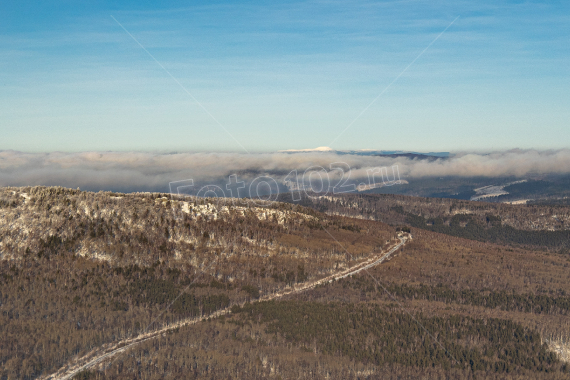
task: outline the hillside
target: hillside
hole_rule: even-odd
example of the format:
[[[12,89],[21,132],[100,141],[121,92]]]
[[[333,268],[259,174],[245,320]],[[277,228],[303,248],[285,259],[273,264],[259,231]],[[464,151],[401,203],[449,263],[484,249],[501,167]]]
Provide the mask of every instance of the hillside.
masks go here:
[[[59,188],[2,188],[0,216],[0,238],[1,260],[0,295],[3,336],[3,370],[18,378],[35,378],[38,374],[57,369],[70,357],[95,346],[187,317],[206,314],[235,303],[343,269],[389,245],[395,234],[394,229],[382,224],[327,216],[299,206],[275,204],[264,207],[215,203],[207,200],[181,201],[171,200],[162,194],[135,194],[91,193]],[[346,246],[346,250],[321,229],[324,225],[334,238]]]
[[[302,200],[303,205],[288,203],[252,204],[245,200],[177,198],[155,193],[125,194],[85,192],[61,188],[2,188],[0,194],[0,379],[45,379],[56,373],[72,373],[76,379],[275,378],[370,378],[467,378],[560,379],[568,377],[568,316],[570,312],[569,255],[559,253],[559,244],[554,247],[458,237],[433,231],[427,221],[440,215],[452,218],[453,209],[469,211],[478,224],[492,215],[521,229],[540,222],[546,208],[524,206],[444,201],[397,196],[355,195]],[[408,218],[420,209],[427,226],[413,227]],[[92,363],[81,371],[66,371],[76,363]],[[350,267],[354,275],[342,278]]]

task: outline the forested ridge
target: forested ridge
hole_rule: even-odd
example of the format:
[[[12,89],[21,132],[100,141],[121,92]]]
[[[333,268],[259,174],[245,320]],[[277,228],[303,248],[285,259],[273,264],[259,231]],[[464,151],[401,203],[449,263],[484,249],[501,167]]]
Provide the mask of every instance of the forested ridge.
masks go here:
[[[186,318],[205,315],[234,303],[257,298],[264,292],[269,292],[329,273],[386,246],[395,235],[395,230],[385,225],[326,216],[304,207],[285,204],[270,204],[264,207],[231,201],[227,204],[205,199],[175,199],[165,194],[138,194],[92,193],[62,188],[33,187],[29,188],[3,188],[0,193],[0,331],[0,378],[30,379],[55,371],[73,356],[82,354],[95,347]],[[350,242],[349,254],[324,233],[322,225],[340,241]]]
[[[129,194],[85,192],[60,188],[39,187],[0,189],[0,380],[43,378],[91,350],[170,324],[230,307],[231,314],[178,328],[141,344],[75,376],[79,379],[147,379],[210,378],[389,379],[403,378],[482,379],[567,379],[569,366],[550,343],[553,337],[568,337],[570,300],[569,256],[486,238],[459,237],[433,230],[436,225],[470,230],[469,223],[477,223],[487,230],[516,215],[516,209],[498,208],[492,214],[487,207],[466,217],[461,213],[446,216],[442,224],[427,213],[420,229],[405,219],[412,209],[391,202],[377,207],[374,199],[357,196],[348,203],[321,198],[294,203],[249,204],[244,200],[180,198],[154,193]],[[279,301],[256,302],[262,295],[325,276],[348,267],[393,243],[398,230],[410,231],[414,238],[385,263],[343,280],[327,283]],[[343,216],[355,212],[363,212],[358,218]],[[379,215],[391,225],[374,220]]]

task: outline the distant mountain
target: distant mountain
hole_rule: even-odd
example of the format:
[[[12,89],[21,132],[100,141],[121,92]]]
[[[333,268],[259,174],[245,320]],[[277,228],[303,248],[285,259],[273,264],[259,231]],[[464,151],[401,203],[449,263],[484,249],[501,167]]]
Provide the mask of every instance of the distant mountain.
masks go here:
[[[423,160],[434,161],[440,159],[445,159],[449,158],[449,153],[447,152],[425,153],[421,153],[410,152],[406,153],[388,153],[374,154],[378,156],[398,157],[402,157],[412,159]]]
[[[299,149],[281,150],[277,152],[286,153],[292,153],[311,152],[336,152],[336,151],[329,147],[316,147],[318,148],[310,149]]]
[[[401,151],[398,150],[394,151],[390,151],[369,149],[355,150],[335,150],[329,147],[323,147],[325,146],[312,149],[298,149],[280,150],[279,153],[333,153],[341,155],[349,154],[351,155],[374,156],[406,157],[412,159],[428,159],[432,160],[440,158],[446,158],[450,157],[450,152],[430,152],[426,153]]]

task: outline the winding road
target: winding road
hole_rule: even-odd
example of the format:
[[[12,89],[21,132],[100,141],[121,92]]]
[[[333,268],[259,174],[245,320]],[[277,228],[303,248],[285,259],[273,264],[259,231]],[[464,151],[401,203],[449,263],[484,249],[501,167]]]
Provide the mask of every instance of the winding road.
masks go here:
[[[74,359],[72,363],[66,365],[53,374],[39,378],[47,380],[67,380],[72,378],[80,372],[86,370],[95,366],[114,356],[126,351],[136,345],[146,341],[160,336],[170,331],[181,327],[195,324],[205,319],[217,317],[231,313],[231,306],[226,308],[204,316],[183,320],[165,327],[161,329],[146,333],[117,342],[105,345],[94,350],[82,357]],[[379,256],[375,255],[367,260],[337,273],[315,281],[309,281],[292,287],[288,287],[281,291],[264,295],[254,302],[262,302],[280,298],[287,295],[296,294],[313,288],[319,285],[350,276],[375,266],[381,263],[387,259],[396,251],[408,242],[412,237],[408,234],[402,234],[399,238],[399,243],[390,248],[387,252],[383,253]]]

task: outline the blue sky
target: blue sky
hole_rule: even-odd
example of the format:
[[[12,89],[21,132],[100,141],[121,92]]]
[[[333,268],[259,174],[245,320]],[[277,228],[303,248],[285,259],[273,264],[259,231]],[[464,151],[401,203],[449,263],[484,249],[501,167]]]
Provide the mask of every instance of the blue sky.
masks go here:
[[[150,151],[267,151],[330,146],[337,149],[434,150],[490,150],[514,148],[550,149],[570,147],[570,5],[566,2],[359,1],[281,2],[162,2],[159,6],[148,2],[62,1],[30,2],[0,3],[0,149],[31,151],[137,150]],[[113,20],[112,15],[179,81],[180,85]],[[392,85],[353,123],[354,119],[393,81]],[[194,96],[222,127],[189,96],[182,87]],[[417,59],[418,55],[448,26],[447,30]],[[394,83],[394,79],[417,57],[416,61]]]

